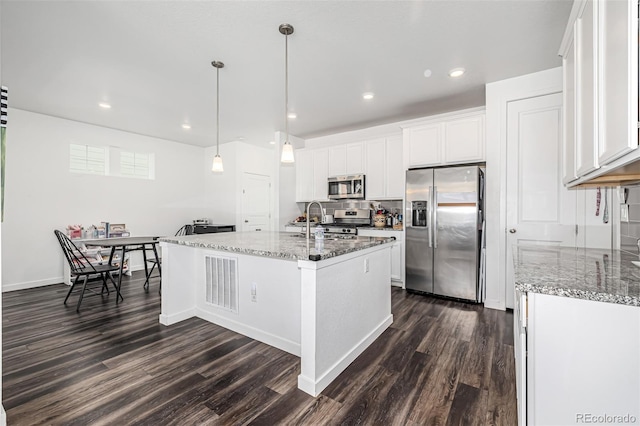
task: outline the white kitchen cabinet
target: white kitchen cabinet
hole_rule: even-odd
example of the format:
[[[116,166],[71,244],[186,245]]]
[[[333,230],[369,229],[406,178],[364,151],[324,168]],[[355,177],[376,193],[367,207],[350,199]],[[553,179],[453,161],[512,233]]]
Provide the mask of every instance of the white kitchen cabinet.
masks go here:
[[[318,149],[307,149],[300,149],[296,151],[296,160],[295,164],[296,170],[296,202],[308,202],[314,200],[327,200],[328,194],[328,185],[327,187],[329,153],[326,148]]]
[[[408,160],[404,162],[410,167],[418,167],[481,162],[485,160],[485,113],[481,112],[465,113],[458,115],[449,115],[445,117],[433,118],[422,124],[413,124],[403,129],[404,154]]]
[[[312,201],[314,194],[314,185],[313,162],[313,152],[309,149],[298,149],[295,154],[296,184],[296,202]]]
[[[575,0],[559,53],[563,58],[564,88],[564,139],[565,169],[563,181],[567,187],[587,182],[609,182],[614,183],[617,175],[622,176],[618,182],[624,181],[625,169],[620,172],[616,170],[640,158],[637,151],[638,145],[638,1],[596,0]]]
[[[600,96],[599,115],[601,123],[599,145],[599,162],[604,164],[633,150],[638,147],[638,7],[637,1],[622,1],[608,0],[598,2],[598,11],[600,60],[599,91]]]
[[[346,175],[354,175],[361,174],[365,173],[365,148],[363,143],[360,142],[356,143],[346,144]]]
[[[389,199],[403,199],[405,190],[405,170],[403,166],[403,142],[401,136],[391,137],[386,139],[385,188],[385,196]]]
[[[366,145],[366,196],[368,200],[402,199],[404,196],[404,174],[402,148],[402,138],[398,137],[394,137],[382,138],[368,141]]]
[[[589,423],[585,419],[585,415],[633,416],[640,419],[640,362],[640,307],[534,293],[527,293],[519,300],[514,316],[515,351],[519,424],[539,425]],[[621,420],[606,422],[615,424],[630,423]]]
[[[333,177],[339,176],[348,174],[346,172],[347,167],[346,164],[347,160],[346,153],[346,145],[340,145],[338,146],[333,146],[328,149],[329,161],[329,167],[328,176]]]
[[[367,145],[366,156],[366,175],[365,194],[367,199],[373,200],[382,199],[386,197],[385,183],[386,179],[385,173],[386,169],[386,140],[383,138],[369,141]]]
[[[358,236],[381,237],[387,237],[392,236],[396,238],[396,240],[391,248],[391,285],[400,287],[404,287],[404,273],[405,269],[404,264],[404,232],[400,230],[377,230],[373,228],[358,228]]]
[[[563,183],[567,184],[577,178],[576,167],[576,149],[575,126],[575,107],[576,103],[575,98],[575,86],[576,82],[575,71],[575,44],[572,39],[563,57],[563,105],[564,109],[563,120],[563,143],[564,147],[563,154]]]
[[[485,139],[484,134],[484,114],[480,115],[454,120],[444,122],[444,140],[443,144],[444,156],[444,164],[449,164],[475,162],[484,160]]]
[[[581,142],[575,145],[576,173],[581,176],[598,168],[598,138],[597,133],[598,127],[597,100],[597,71],[598,43],[596,30],[597,26],[597,2],[593,0],[584,1],[584,6],[580,12],[574,24],[575,41],[573,45],[575,50],[575,78],[574,83],[578,90],[574,90],[575,102],[574,123],[576,140]]]
[[[443,131],[441,123],[434,123],[425,125],[403,129],[403,138],[406,140],[405,147],[409,161],[409,167],[435,165],[442,164],[442,155],[441,151],[442,147],[443,139],[442,133]]]
[[[363,142],[358,142],[349,144],[333,146],[328,148],[328,176],[333,177],[337,176],[362,174],[365,173],[365,148]]]
[[[320,149],[313,149],[313,200],[328,200],[328,166],[329,162],[328,157],[328,149],[324,148]]]

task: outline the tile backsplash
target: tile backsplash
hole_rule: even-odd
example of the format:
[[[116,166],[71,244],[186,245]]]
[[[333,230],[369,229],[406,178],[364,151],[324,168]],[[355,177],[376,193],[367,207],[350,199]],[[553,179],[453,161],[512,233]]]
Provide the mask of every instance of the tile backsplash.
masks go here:
[[[344,200],[346,201],[328,202],[322,202],[322,206],[326,209],[326,214],[334,214],[335,209],[357,208],[364,209],[369,209],[371,204],[378,209],[378,204],[387,211],[394,212],[401,214],[403,209],[402,200],[367,201],[358,201],[354,200],[350,201]],[[321,212],[317,205],[312,205],[310,212],[311,216],[320,216]],[[300,214],[306,211],[306,203],[298,203],[299,208],[301,209]]]
[[[621,206],[620,221],[620,249],[626,252],[636,255],[640,254],[638,243],[640,239],[640,185],[620,187],[621,192],[620,197]]]

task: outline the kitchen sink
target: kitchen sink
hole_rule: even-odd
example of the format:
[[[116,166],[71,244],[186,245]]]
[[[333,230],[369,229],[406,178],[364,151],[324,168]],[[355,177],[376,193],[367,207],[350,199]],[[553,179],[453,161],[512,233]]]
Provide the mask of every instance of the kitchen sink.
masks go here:
[[[330,241],[347,240],[356,239],[357,237],[356,235],[346,234],[336,234],[338,235],[325,236],[324,240],[326,241]],[[300,234],[296,233],[291,235],[291,237],[296,238],[306,238],[306,234]],[[311,240],[315,240],[315,238],[313,234],[310,237]]]

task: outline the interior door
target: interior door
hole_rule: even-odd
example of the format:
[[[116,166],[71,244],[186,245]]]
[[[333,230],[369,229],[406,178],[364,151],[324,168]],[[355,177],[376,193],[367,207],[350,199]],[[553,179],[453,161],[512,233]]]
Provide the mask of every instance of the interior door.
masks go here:
[[[507,152],[506,213],[507,220],[505,232],[506,244],[506,257],[504,261],[506,269],[506,308],[514,308],[514,278],[512,249],[514,245],[543,245],[576,246],[575,222],[576,194],[563,186],[562,181],[562,95],[558,93],[510,102],[507,111]]]
[[[270,231],[271,204],[270,200],[271,186],[269,176],[249,173],[245,173],[243,180],[242,205],[242,231]]]

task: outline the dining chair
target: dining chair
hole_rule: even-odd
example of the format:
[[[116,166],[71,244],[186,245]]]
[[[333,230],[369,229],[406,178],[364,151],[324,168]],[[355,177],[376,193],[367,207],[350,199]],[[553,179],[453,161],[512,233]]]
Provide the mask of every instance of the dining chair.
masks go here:
[[[151,275],[156,267],[158,268],[158,274],[159,275],[155,276],[160,278],[159,288],[159,292],[161,292],[161,262],[162,260],[159,254],[156,260],[157,247],[156,252],[152,253],[148,253],[152,256],[145,255],[145,261],[152,266],[148,271],[145,282],[143,286],[146,291],[149,287],[149,281],[152,277]],[[174,235],[178,236],[193,235],[193,225],[188,224],[181,227]]]
[[[88,290],[94,294],[101,295],[106,291],[109,296],[109,290],[107,284],[107,278],[110,279],[117,293],[116,298],[121,297],[119,290],[111,273],[119,270],[119,266],[117,265],[95,263],[88,259],[85,255],[73,242],[69,237],[59,230],[53,230],[61,246],[64,255],[69,265],[73,281],[64,301],[65,306],[70,295],[78,283],[82,276],[84,279],[81,292],[77,303],[76,310],[78,312],[86,290]],[[102,280],[101,292],[97,293],[86,286],[91,275],[99,275]]]

